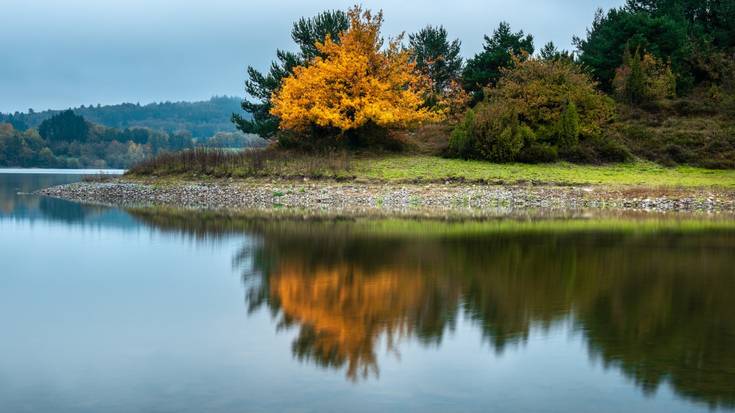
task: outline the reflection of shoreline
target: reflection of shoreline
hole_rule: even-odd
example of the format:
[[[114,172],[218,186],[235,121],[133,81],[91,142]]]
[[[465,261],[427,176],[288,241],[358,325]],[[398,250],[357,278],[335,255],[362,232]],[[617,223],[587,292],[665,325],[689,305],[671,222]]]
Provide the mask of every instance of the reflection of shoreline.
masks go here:
[[[446,223],[417,221],[284,221],[223,219],[219,217],[187,214],[154,215],[150,211],[135,215],[155,228],[203,238],[240,233],[255,237],[235,258],[235,263],[258,282],[247,282],[246,301],[251,310],[265,306],[278,316],[279,325],[298,329],[291,349],[297,358],[327,368],[344,369],[351,381],[378,374],[378,343],[387,342],[389,350],[399,352],[402,339],[440,345],[445,334],[453,330],[460,315],[476,325],[495,351],[502,352],[506,346],[525,342],[532,326],[549,327],[557,322],[572,319],[588,344],[589,353],[608,366],[621,370],[646,392],[652,392],[668,380],[678,395],[713,406],[734,407],[735,397],[732,386],[735,375],[735,303],[730,296],[735,287],[731,253],[735,245],[735,227],[729,223],[685,221],[663,222],[566,221],[558,222],[499,221]]]
[[[56,174],[49,171],[40,172],[7,173],[3,171],[0,175],[0,219],[20,219],[32,221],[36,220],[68,224],[85,225],[92,224],[122,227],[130,227],[134,223],[127,213],[102,206],[80,204],[75,202],[41,196],[33,194],[38,189],[61,183],[79,180],[82,176],[73,174]]]
[[[309,232],[314,228],[349,233],[360,231],[378,236],[420,237],[435,236],[448,236],[484,233],[597,232],[676,232],[735,231],[735,220],[725,215],[707,215],[684,213],[661,213],[637,211],[614,211],[610,210],[566,212],[558,215],[545,213],[536,214],[532,211],[499,217],[491,217],[474,219],[457,217],[375,218],[313,216],[252,213],[245,211],[201,210],[162,207],[128,208],[127,212],[159,230],[200,238],[214,238],[227,235],[266,231],[272,233],[279,231],[290,234]]]

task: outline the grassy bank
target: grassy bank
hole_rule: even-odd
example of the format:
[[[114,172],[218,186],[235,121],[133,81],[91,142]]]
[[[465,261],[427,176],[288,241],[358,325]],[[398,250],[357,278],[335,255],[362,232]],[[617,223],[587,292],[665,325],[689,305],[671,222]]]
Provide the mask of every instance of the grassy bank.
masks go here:
[[[361,170],[361,175],[371,179],[391,180],[406,180],[415,179],[432,180],[455,179],[509,183],[532,182],[536,183],[621,185],[666,186],[699,187],[711,186],[735,188],[735,170],[713,170],[691,167],[666,168],[655,164],[643,162],[594,166],[565,163],[543,164],[495,164],[479,161],[469,161],[429,157],[412,157],[406,156],[374,160],[358,165]]]
[[[156,177],[199,179],[216,178],[268,178],[291,179],[303,178],[349,180],[366,180],[382,182],[431,182],[456,181],[485,182],[503,184],[532,183],[537,184],[584,185],[615,185],[661,187],[702,187],[735,188],[735,170],[717,170],[683,166],[669,168],[647,162],[637,162],[596,166],[565,163],[541,164],[495,164],[482,161],[471,161],[419,155],[356,156],[342,152],[323,155],[308,155],[274,151],[257,151],[242,153],[211,151],[192,151],[166,155],[138,165],[128,173],[129,177],[137,178]]]

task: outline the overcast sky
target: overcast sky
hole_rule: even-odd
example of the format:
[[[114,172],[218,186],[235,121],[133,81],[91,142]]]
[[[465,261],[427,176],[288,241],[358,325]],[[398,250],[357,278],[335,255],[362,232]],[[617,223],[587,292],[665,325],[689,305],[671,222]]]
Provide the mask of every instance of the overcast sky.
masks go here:
[[[276,48],[290,49],[294,47],[289,35],[292,22],[302,16],[311,16],[325,9],[345,9],[355,3],[332,0],[273,0],[267,1],[237,0],[2,0],[0,16],[0,38],[3,44],[0,63],[0,111],[58,109],[81,105],[206,99],[214,95],[242,95],[246,65],[265,68],[273,58]],[[427,24],[444,25],[452,38],[460,38],[464,57],[470,57],[482,49],[483,34],[490,33],[502,19],[510,22],[513,30],[521,29],[534,35],[537,48],[548,41],[554,41],[559,47],[571,49],[572,35],[582,35],[591,22],[596,8],[618,7],[625,0],[518,0],[513,2],[500,0],[381,0],[362,2],[364,7],[383,10],[385,15],[384,36],[394,36],[402,31],[413,32]]]

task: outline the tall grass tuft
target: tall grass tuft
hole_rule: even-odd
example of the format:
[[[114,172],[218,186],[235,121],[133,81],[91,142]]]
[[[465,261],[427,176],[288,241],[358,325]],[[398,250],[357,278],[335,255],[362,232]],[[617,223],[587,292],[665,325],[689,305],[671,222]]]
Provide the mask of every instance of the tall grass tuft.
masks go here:
[[[239,151],[205,148],[198,148],[174,153],[165,153],[137,164],[128,171],[127,175],[140,176],[188,175],[220,177],[264,177],[301,178],[299,177],[344,179],[352,178],[353,156],[345,151],[333,151],[321,153],[306,153],[298,151],[289,151],[270,149],[260,149]]]

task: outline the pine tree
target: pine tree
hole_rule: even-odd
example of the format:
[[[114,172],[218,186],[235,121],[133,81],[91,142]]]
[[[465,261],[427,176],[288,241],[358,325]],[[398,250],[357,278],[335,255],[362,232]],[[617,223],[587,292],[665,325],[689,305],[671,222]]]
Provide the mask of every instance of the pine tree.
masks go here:
[[[627,96],[630,102],[635,104],[639,104],[645,99],[646,91],[646,83],[645,74],[642,67],[642,62],[640,50],[636,49],[635,53],[631,56],[628,51],[628,58],[627,66],[629,67],[630,73],[626,83]]]
[[[422,29],[417,33],[409,35],[409,44],[412,55],[412,61],[416,64],[416,68],[426,74],[432,81],[435,93],[441,93],[449,88],[451,83],[460,79],[463,61],[460,55],[460,41],[456,39],[449,43],[447,32],[443,26],[436,27],[429,25]]]
[[[349,28],[349,21],[346,14],[340,10],[323,12],[312,18],[302,18],[294,23],[291,34],[293,40],[299,47],[299,53],[294,53],[280,50],[276,51],[277,61],[272,62],[269,71],[264,74],[252,67],[248,67],[247,71],[249,78],[245,84],[245,92],[255,100],[244,99],[242,103],[243,110],[251,115],[253,119],[246,119],[239,115],[233,113],[232,120],[238,129],[246,133],[252,133],[267,138],[273,137],[279,128],[279,119],[271,114],[271,96],[279,89],[284,78],[292,74],[295,67],[305,65],[320,54],[315,45],[329,37],[338,43],[340,34]]]
[[[571,62],[574,61],[574,54],[567,51],[560,51],[553,42],[547,42],[539,52],[539,55],[542,60],[550,61],[559,60],[563,60]]]
[[[570,149],[575,147],[579,144],[580,124],[580,119],[578,114],[576,105],[571,101],[567,103],[561,116],[559,126],[559,147],[563,149]]]
[[[483,88],[489,85],[494,85],[502,75],[502,69],[510,67],[513,61],[513,57],[523,56],[525,54],[530,55],[534,53],[533,36],[525,35],[523,31],[513,33],[510,26],[507,22],[501,22],[499,26],[494,32],[492,37],[485,36],[484,50],[468,61],[463,73],[463,85],[468,92],[473,94],[473,99],[475,103],[483,99]]]

